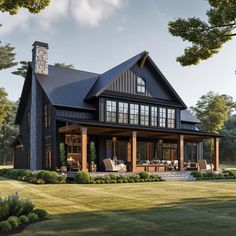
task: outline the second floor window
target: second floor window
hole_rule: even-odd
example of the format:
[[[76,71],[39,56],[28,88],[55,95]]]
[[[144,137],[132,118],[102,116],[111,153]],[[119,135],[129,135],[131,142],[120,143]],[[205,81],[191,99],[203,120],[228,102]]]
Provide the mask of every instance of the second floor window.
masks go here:
[[[140,105],[140,124],[143,125],[149,125],[149,106],[144,105]]]
[[[120,102],[117,104],[119,105],[118,108],[119,106],[118,115],[118,119],[119,123],[126,123],[127,125],[128,121],[128,103]]]
[[[106,102],[106,121],[109,122],[116,122],[116,101],[112,101],[108,100]]]
[[[144,79],[140,77],[137,77],[137,90],[136,88],[138,94],[139,93],[145,93],[146,91],[146,83]]]
[[[166,127],[166,108],[159,108],[159,126],[162,127]]]
[[[175,110],[173,109],[167,109],[167,124],[168,128],[175,128]]]
[[[130,124],[133,124],[138,125],[139,123],[139,105],[137,104],[130,104]]]
[[[151,126],[157,126],[158,124],[158,116],[157,107],[151,107]]]

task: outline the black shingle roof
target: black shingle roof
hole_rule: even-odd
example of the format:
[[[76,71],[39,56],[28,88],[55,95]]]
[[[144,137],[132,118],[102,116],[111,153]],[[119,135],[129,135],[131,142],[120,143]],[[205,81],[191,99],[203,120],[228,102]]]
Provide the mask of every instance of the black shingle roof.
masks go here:
[[[184,122],[194,123],[198,124],[196,123],[201,123],[190,111],[186,110],[182,110],[181,113],[181,121]]]
[[[91,104],[84,101],[84,97],[85,98],[89,91],[96,81],[99,75],[95,73],[83,71],[72,69],[58,67],[49,65],[48,71],[48,75],[35,74],[43,89],[47,95],[52,104],[60,106],[81,108],[88,109],[92,109],[94,108]]]

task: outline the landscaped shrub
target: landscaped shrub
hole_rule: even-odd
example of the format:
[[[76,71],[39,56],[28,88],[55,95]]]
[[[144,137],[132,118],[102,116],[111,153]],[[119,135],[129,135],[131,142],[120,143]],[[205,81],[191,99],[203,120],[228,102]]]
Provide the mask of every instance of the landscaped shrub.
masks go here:
[[[43,209],[37,208],[33,210],[32,213],[35,213],[38,217],[40,220],[46,218],[48,215],[47,211]]]
[[[38,220],[39,219],[37,215],[38,214],[33,213],[29,213],[27,216],[29,220],[29,222],[34,222]]]
[[[0,233],[5,233],[11,230],[12,228],[8,221],[1,221],[0,224]]]
[[[6,176],[7,170],[6,168],[2,168],[4,169],[0,169],[0,176]]]
[[[16,216],[10,216],[7,221],[11,226],[12,230],[13,229],[17,228],[20,224],[20,221],[18,217]]]
[[[203,173],[198,171],[195,171],[191,173],[192,176],[196,178],[202,178],[203,177]]]
[[[79,172],[75,174],[74,179],[75,182],[78,183],[83,184],[87,184],[89,183],[91,178],[89,173],[84,171],[79,171]]]
[[[141,172],[140,174],[139,172],[140,179],[144,179],[145,180],[149,179],[149,173],[147,172]]]
[[[116,180],[116,175],[112,173],[110,173],[109,176],[111,180]]]
[[[218,175],[216,173],[211,171],[212,172],[209,172],[203,173],[203,177],[205,177],[212,178],[213,177],[214,178]]]
[[[21,224],[28,223],[29,221],[28,217],[24,215],[21,215],[19,218],[19,222],[20,220]]]
[[[44,171],[42,174],[42,180],[46,181],[44,182],[47,183],[56,183],[58,177],[58,173],[53,171]]]

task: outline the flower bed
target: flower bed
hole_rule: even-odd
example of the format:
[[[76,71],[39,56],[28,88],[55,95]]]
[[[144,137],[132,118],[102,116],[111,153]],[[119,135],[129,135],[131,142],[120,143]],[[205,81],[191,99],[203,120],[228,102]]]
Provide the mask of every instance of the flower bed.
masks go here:
[[[64,174],[58,174],[57,172],[53,171],[42,170],[34,171],[29,170],[25,169],[0,169],[0,176],[16,179],[20,181],[31,182],[29,183],[38,184],[59,184],[66,183],[67,176]]]
[[[226,170],[221,173],[217,173],[210,171],[212,172],[202,172],[196,171],[191,173],[192,176],[196,178],[196,180],[209,180],[226,179],[236,179],[236,171],[230,170]]]
[[[14,233],[19,227],[23,228],[27,226],[28,225],[40,220],[44,220],[48,215],[47,211],[40,209],[35,208],[35,207],[31,200],[27,198],[24,199],[19,197],[18,191],[14,194],[12,194],[5,197],[0,197],[0,235],[6,235],[10,233]]]
[[[115,174],[111,173],[106,175],[91,176],[88,172],[79,171],[81,172],[76,173],[74,177],[74,181],[75,183],[84,184],[108,184],[123,183],[127,183],[146,182],[155,182],[164,181],[162,178],[155,174],[150,174],[147,172],[142,172],[138,174],[134,173],[135,174]]]

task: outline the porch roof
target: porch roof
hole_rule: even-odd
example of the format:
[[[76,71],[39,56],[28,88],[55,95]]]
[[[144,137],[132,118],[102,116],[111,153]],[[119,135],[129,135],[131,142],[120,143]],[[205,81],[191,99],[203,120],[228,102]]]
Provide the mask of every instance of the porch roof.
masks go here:
[[[67,132],[79,133],[81,127],[88,127],[88,134],[93,135],[121,136],[125,136],[129,137],[131,131],[138,131],[138,137],[154,138],[163,139],[178,139],[180,134],[185,136],[185,140],[190,141],[194,141],[199,142],[205,139],[224,137],[221,135],[216,133],[212,133],[194,130],[174,129],[167,129],[155,128],[148,126],[147,127],[141,126],[118,124],[111,124],[93,121],[89,121],[74,119],[69,119],[65,118],[57,117],[57,120],[72,124],[59,128],[59,133],[69,133]]]

